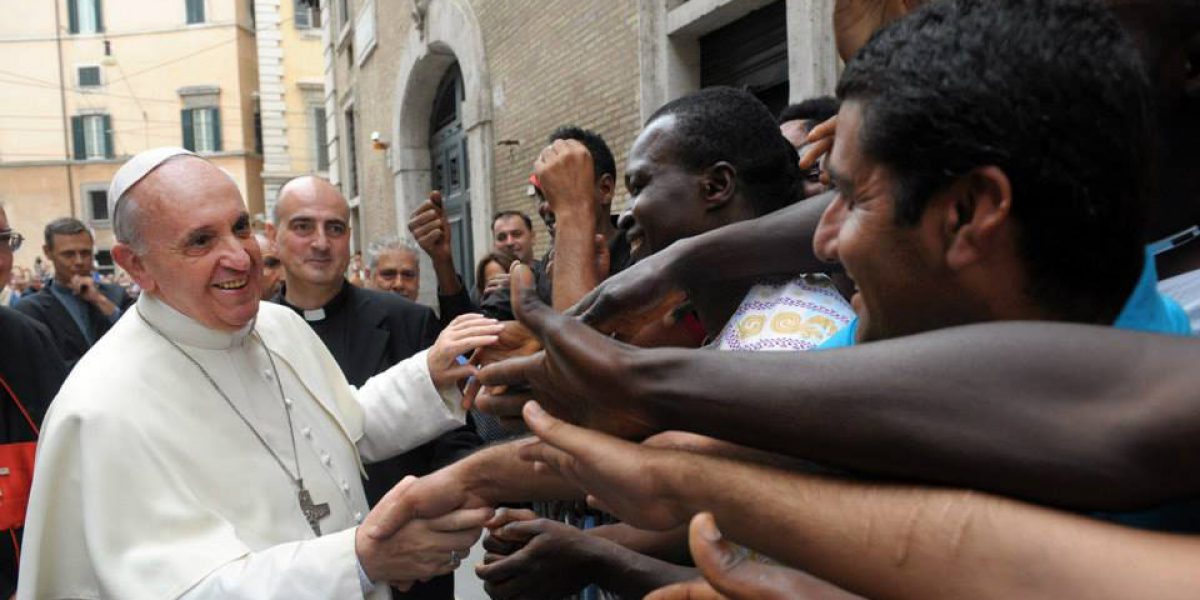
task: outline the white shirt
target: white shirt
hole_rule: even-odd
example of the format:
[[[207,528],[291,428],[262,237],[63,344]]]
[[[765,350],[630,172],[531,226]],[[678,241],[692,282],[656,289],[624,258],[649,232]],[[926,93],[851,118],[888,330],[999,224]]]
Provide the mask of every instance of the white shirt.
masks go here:
[[[430,380],[424,352],[369,380],[359,391],[350,386],[318,337],[289,309],[264,302],[255,323],[233,333],[211,330],[144,293],[135,312],[122,319],[75,367],[47,414],[40,441],[22,554],[19,598],[203,598],[362,598],[353,529],[369,512],[360,480],[361,460],[381,460],[417,446],[464,423],[457,398],[442,399]],[[319,522],[323,536],[316,538],[299,508],[296,485],[193,363],[147,325],[146,319],[172,339],[209,374],[293,474],[298,460],[303,482],[315,503],[328,503],[331,514]],[[294,454],[285,410],[266,352],[273,353],[297,440]],[[379,586],[370,597],[387,598],[386,586]]]
[[[1193,270],[1158,282],[1158,290],[1162,293],[1177,301],[1187,314],[1194,334],[1200,335],[1200,270]]]

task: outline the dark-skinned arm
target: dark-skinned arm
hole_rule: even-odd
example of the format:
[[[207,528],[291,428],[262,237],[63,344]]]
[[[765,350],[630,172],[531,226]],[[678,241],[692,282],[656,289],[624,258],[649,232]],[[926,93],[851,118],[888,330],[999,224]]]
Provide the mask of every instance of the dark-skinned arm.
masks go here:
[[[486,447],[454,463],[421,478],[402,491],[399,486],[388,492],[380,506],[362,526],[373,539],[387,539],[412,519],[436,517],[460,507],[472,508],[497,505],[502,503],[544,500],[576,500],[584,498],[578,487],[555,473],[536,470],[533,465],[519,458],[519,448],[537,441],[532,438],[523,438]]]
[[[407,225],[412,236],[431,259],[436,277],[441,321],[443,327],[460,314],[478,311],[470,299],[454,266],[451,247],[451,229],[443,208],[441,192],[435,190],[429,193],[429,198],[414,210]]]
[[[635,552],[676,564],[688,562],[687,539],[687,529],[681,526],[667,531],[659,531],[640,529],[625,523],[604,525],[587,530],[590,535],[610,541]]]
[[[637,352],[631,362],[631,398],[647,407],[653,422],[846,469],[890,477],[969,487],[1081,510],[1136,509],[1200,494],[1200,486],[1192,476],[1200,466],[1200,405],[1186,364],[1200,359],[1200,344],[1193,340],[1060,324],[1011,323],[965,327],[837,351],[803,354],[724,354],[668,350]],[[746,382],[754,382],[753,393],[746,394]]]
[[[828,271],[834,267],[817,259],[813,252],[813,239],[822,214],[833,198],[832,192],[791,205],[761,217],[732,224],[678,241],[602,282],[568,311],[605,332],[616,331],[628,340],[637,328],[625,329],[626,322],[640,315],[658,316],[663,314],[663,304],[677,305],[682,293],[705,287],[769,276]]]
[[[801,353],[727,353],[672,349],[640,349],[608,339],[575,319],[554,313],[528,294],[518,294],[519,318],[543,342],[544,353],[491,365],[478,374],[484,385],[530,384],[549,412],[577,423],[635,440],[665,428],[688,431],[861,473],[967,487],[1079,510],[1131,510],[1200,495],[1200,427],[1197,364],[1200,346],[1196,340],[1058,323],[996,323],[956,328],[834,351]]]
[[[558,421],[531,402],[524,410],[529,427],[544,443],[523,447],[522,456],[577,483],[589,493],[589,502],[635,525],[654,528],[675,527],[701,512],[710,512],[722,527],[709,526],[698,532],[714,541],[724,536],[852,592],[873,598],[1126,598],[1130,597],[1185,598],[1193,596],[1200,581],[1195,565],[1200,556],[1200,539],[1131,529],[972,491],[858,483],[800,474],[725,459],[639,445]]]
[[[556,140],[542,151],[535,162],[534,169],[543,193],[555,215],[554,257],[551,268],[553,305],[556,310],[566,310],[594,288],[606,275],[597,272],[595,256],[596,214],[598,209],[594,197],[595,178],[592,158],[586,147],[577,140]]]

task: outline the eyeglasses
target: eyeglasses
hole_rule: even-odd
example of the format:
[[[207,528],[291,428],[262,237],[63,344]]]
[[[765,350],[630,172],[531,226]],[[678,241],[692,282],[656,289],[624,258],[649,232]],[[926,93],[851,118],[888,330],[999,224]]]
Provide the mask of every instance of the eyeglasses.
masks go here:
[[[6,229],[4,230],[0,230],[0,247],[7,247],[9,250],[14,252],[19,250],[25,238],[21,234],[11,230],[12,229]]]

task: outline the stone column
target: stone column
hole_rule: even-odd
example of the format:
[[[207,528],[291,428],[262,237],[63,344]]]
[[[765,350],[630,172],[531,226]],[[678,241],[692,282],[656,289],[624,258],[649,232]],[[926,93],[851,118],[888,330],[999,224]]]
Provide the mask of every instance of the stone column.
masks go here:
[[[832,25],[834,0],[787,0],[787,18],[789,85],[789,100],[793,103],[816,96],[833,95],[841,67],[834,40]]]

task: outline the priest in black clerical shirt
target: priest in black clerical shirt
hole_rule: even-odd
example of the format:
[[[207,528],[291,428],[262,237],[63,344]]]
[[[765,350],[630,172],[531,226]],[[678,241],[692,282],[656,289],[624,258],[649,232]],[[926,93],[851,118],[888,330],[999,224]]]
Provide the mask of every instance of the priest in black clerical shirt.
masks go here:
[[[306,175],[286,182],[280,189],[272,223],[266,230],[285,271],[285,284],[274,300],[297,311],[321,338],[352,385],[360,386],[370,377],[432,345],[441,329],[434,311],[396,294],[359,288],[349,284],[344,275],[350,256],[349,206],[343,196],[324,179]],[[366,465],[368,479],[364,484],[369,503],[374,504],[404,476],[411,475],[423,476],[457,459],[482,443],[470,423],[414,450],[384,462]],[[411,590],[395,597],[446,600],[453,598],[453,575],[448,575],[414,585]]]

